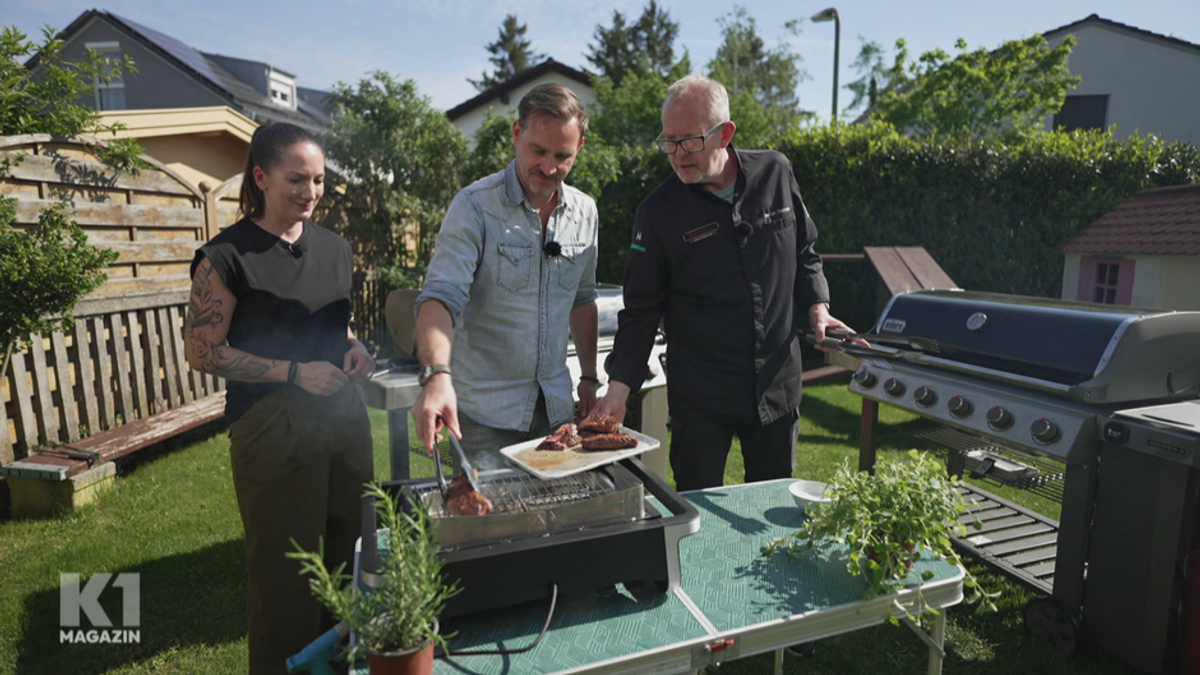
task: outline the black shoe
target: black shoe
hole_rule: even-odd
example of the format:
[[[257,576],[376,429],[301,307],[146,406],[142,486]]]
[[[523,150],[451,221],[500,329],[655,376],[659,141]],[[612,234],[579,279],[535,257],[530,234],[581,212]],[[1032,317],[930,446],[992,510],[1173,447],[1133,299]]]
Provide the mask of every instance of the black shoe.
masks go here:
[[[807,642],[786,646],[786,651],[794,656],[801,657],[812,657],[815,652],[815,642]]]

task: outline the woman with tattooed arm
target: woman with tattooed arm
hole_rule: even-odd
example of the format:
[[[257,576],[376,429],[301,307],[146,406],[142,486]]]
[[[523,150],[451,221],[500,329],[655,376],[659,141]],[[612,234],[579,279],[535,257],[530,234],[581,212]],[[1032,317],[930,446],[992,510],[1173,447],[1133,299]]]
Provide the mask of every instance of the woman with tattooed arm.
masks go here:
[[[363,379],[374,370],[374,360],[350,330],[352,261],[350,247],[336,234],[308,220],[324,190],[324,154],[314,138],[300,127],[278,122],[258,129],[252,139],[240,194],[241,219],[199,249],[192,264],[192,285],[184,333],[188,363],[194,368],[226,379],[232,475],[244,529],[248,571],[250,674],[286,673],[286,659],[320,635],[331,623],[309,591],[296,561],[285,558],[293,538],[304,550],[315,550],[321,540],[329,568],[352,559],[354,542],[361,529],[360,500],[363,484],[373,478],[370,424],[354,381]]]

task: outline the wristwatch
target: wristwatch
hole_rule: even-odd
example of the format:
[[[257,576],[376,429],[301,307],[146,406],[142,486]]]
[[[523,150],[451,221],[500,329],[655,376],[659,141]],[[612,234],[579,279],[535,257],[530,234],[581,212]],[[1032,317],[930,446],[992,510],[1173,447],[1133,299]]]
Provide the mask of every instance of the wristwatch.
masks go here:
[[[451,372],[449,365],[439,364],[426,364],[421,370],[419,374],[418,383],[423,388],[433,376],[441,373],[445,373],[449,375]]]

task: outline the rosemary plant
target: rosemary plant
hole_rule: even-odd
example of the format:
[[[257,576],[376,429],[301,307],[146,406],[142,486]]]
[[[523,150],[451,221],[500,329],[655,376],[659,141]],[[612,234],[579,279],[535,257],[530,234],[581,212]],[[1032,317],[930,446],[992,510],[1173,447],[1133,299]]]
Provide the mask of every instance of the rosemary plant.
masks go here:
[[[323,541],[316,552],[305,552],[293,541],[298,551],[286,555],[302,562],[301,574],[311,575],[310,588],[336,619],[345,622],[358,636],[357,644],[343,646],[347,661],[354,662],[368,650],[375,652],[393,652],[418,648],[432,641],[445,647],[444,637],[437,633],[437,621],[447,600],[460,591],[457,582],[447,583],[442,577],[442,566],[434,523],[421,504],[415,504],[410,515],[402,510],[398,499],[376,484],[367,486],[366,494],[374,498],[379,524],[386,529],[386,545],[380,545],[381,569],[379,575],[382,581],[381,587],[363,590],[351,582],[351,577],[344,572],[344,564],[330,571],[323,562]]]

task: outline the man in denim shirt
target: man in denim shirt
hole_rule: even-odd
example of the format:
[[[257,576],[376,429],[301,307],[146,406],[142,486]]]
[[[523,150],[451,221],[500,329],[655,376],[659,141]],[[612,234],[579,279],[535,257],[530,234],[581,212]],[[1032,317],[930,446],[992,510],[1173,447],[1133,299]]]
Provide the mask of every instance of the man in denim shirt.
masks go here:
[[[418,436],[431,452],[441,427],[450,426],[477,467],[490,465],[488,454],[502,447],[548,434],[574,415],[571,375],[566,363],[569,334],[573,337],[582,374],[578,387],[581,412],[586,415],[595,404],[597,323],[595,279],[598,219],[594,199],[563,183],[582,147],[589,114],[574,93],[559,84],[537,86],[522,98],[512,133],[517,156],[508,167],[465,188],[454,199],[443,222],[422,291],[415,302],[417,355],[422,367],[422,389],[412,410]]]

